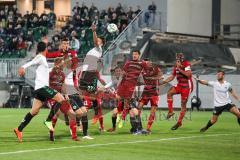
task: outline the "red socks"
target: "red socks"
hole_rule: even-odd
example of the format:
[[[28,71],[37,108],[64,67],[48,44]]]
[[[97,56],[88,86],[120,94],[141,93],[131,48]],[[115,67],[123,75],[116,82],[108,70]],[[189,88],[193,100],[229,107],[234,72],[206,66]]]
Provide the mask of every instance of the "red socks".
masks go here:
[[[57,118],[53,117],[52,120],[52,124],[54,128],[57,122]]]
[[[122,120],[124,120],[125,121],[127,113],[128,113],[128,108],[124,108],[122,112],[122,117],[121,115]]]
[[[101,129],[104,129],[103,121],[102,110],[100,106],[98,109],[98,114],[100,126]]]
[[[61,104],[60,108],[61,112],[65,114],[70,110],[71,106],[68,102],[68,101],[65,100],[61,102]]]
[[[77,134],[76,130],[77,130],[76,124],[76,120],[70,120],[69,124],[70,122],[70,127],[72,134],[72,139],[76,139],[77,138]]]
[[[148,119],[147,129],[150,129],[155,119],[155,113],[151,113]]]
[[[185,113],[185,111],[181,111],[179,116],[178,121],[177,123],[180,124],[182,124],[182,121],[184,117]]]
[[[103,121],[103,117],[102,116],[99,118],[100,128],[103,129],[104,129]]]
[[[168,107],[170,113],[174,112],[173,111],[173,99],[167,99]]]

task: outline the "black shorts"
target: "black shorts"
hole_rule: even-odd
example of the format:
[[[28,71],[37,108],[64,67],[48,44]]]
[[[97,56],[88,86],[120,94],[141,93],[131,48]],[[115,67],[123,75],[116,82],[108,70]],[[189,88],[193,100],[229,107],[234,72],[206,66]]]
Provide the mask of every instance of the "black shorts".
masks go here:
[[[69,95],[69,99],[72,109],[75,111],[82,107],[83,105],[84,107],[83,102],[80,98],[78,94],[73,94],[75,95]]]
[[[79,89],[82,90],[86,91],[90,93],[93,93],[97,91],[97,85],[98,79],[97,72],[93,71],[83,71],[80,79],[79,80],[78,85],[79,83]]]
[[[222,114],[222,112],[226,110],[226,111],[230,111],[231,108],[235,107],[235,104],[227,103],[229,104],[223,105],[225,106],[214,107],[213,114],[214,115],[218,115]]]
[[[34,91],[34,98],[39,100],[43,102],[44,102],[49,99],[51,99],[58,93],[57,91],[53,89],[48,87],[49,86],[45,86],[45,87],[40,88]]]

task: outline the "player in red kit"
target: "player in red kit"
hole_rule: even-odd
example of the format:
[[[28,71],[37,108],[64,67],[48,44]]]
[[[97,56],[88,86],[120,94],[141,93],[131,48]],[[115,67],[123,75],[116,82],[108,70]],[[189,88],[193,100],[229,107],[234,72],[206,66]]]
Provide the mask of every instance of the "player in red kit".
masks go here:
[[[65,37],[66,38],[62,38],[61,42],[60,49],[59,51],[50,52],[47,54],[47,58],[52,58],[63,57],[65,65],[66,68],[73,72],[73,81],[75,85],[77,83],[76,72],[76,67],[78,66],[78,62],[77,55],[76,51],[69,49],[70,48],[69,43],[69,39]]]
[[[69,107],[66,109],[63,108],[58,105],[55,100],[50,99],[47,103],[51,108],[50,112],[45,122],[43,123],[47,126],[51,126],[54,128],[55,125],[57,120],[58,115],[57,115],[54,117],[55,114],[59,113],[58,111],[59,109],[65,114],[69,117],[69,122],[73,140],[77,140],[76,125],[75,114],[72,108],[71,107],[70,103],[67,102]],[[62,93],[62,89],[64,93],[66,93],[65,89],[63,89],[65,85],[65,75],[63,71],[64,62],[63,58],[57,58],[55,61],[54,66],[52,70],[49,74],[49,84],[50,88],[54,89],[60,93]],[[54,130],[50,130],[50,140],[54,141],[53,131]],[[68,96],[65,95],[65,99],[67,100],[69,99]],[[50,124],[48,123],[51,122]]]
[[[59,51],[47,53],[46,57],[49,58],[57,58],[62,57],[64,62],[64,67],[68,69],[68,72],[73,72],[73,83],[75,84],[77,83],[76,72],[76,68],[78,63],[77,54],[75,51],[69,49],[69,42],[68,38],[64,38],[61,40],[61,44],[60,48],[61,48]],[[63,113],[66,113],[71,110],[71,105],[68,104],[67,99],[65,104],[67,105],[62,105],[60,109]],[[54,115],[50,113],[47,119],[44,123],[49,129],[49,125],[50,127],[50,131],[52,126],[49,124],[53,124],[50,122]],[[76,126],[76,120],[73,119],[73,116],[76,117],[74,116],[76,115],[72,115],[68,117],[71,119],[72,119],[71,122],[72,123],[70,127],[73,126],[77,127]],[[45,43],[47,43],[46,41]],[[65,74],[66,76],[66,73]]]
[[[193,89],[192,74],[191,69],[191,65],[189,61],[184,60],[184,56],[183,53],[178,53],[176,56],[176,64],[173,69],[172,75],[162,82],[162,85],[171,81],[176,77],[178,82],[179,83],[175,86],[170,88],[167,94],[167,100],[169,112],[168,111],[167,119],[171,118],[174,114],[173,109],[173,95],[177,94],[181,94],[181,110],[177,123],[170,129],[174,130],[178,129],[182,124],[182,120],[184,117],[185,113],[187,109],[186,106],[188,99],[189,95],[192,91]]]
[[[155,119],[155,113],[157,109],[158,105],[159,97],[159,80],[162,79],[162,75],[161,71],[159,67],[153,64],[148,60],[147,59],[145,60],[147,63],[147,68],[143,74],[144,84],[144,90],[143,90],[141,98],[138,105],[139,115],[141,114],[141,111],[144,105],[147,105],[150,100],[151,108],[150,115],[148,119],[147,127],[147,131],[150,132],[151,132],[151,127]]]
[[[140,122],[138,117],[134,116],[137,115],[138,111],[136,108],[136,105],[133,98],[133,95],[135,88],[137,85],[140,74],[146,69],[147,65],[145,61],[141,60],[139,60],[140,52],[141,51],[135,50],[132,53],[132,60],[126,62],[123,68],[123,72],[124,71],[122,79],[117,89],[117,93],[120,97],[124,99],[124,109],[122,113],[122,120],[124,120],[129,109],[130,108],[131,108],[130,115],[130,120],[132,128],[131,132],[137,132],[138,130],[137,126],[138,128]]]

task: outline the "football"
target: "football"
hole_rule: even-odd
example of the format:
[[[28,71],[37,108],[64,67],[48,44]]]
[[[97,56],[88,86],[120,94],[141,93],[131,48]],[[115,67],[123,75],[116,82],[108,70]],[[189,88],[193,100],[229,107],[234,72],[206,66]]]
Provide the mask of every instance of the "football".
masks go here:
[[[113,33],[118,31],[118,28],[116,24],[112,23],[110,23],[107,27],[107,29],[109,33]]]

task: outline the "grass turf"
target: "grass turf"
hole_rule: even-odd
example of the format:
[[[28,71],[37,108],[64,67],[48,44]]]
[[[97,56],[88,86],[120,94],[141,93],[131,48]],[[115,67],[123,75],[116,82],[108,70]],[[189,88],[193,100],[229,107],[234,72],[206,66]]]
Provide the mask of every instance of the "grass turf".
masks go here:
[[[165,160],[180,160],[193,159],[208,160],[216,159],[220,160],[235,159],[239,156],[240,143],[239,132],[240,128],[235,117],[229,113],[223,113],[218,122],[205,133],[199,133],[199,129],[206,124],[212,114],[211,112],[196,112],[188,113],[182,127],[175,131],[170,131],[170,127],[176,123],[175,117],[170,121],[164,120],[163,112],[158,112],[156,121],[153,125],[152,134],[147,136],[137,136],[129,134],[129,122],[121,129],[117,129],[116,133],[107,133],[99,134],[97,125],[93,126],[89,123],[89,134],[96,139],[92,140],[82,140],[79,142],[75,142],[70,139],[70,134],[68,129],[65,125],[63,121],[59,121],[56,127],[56,141],[53,143],[48,140],[48,131],[42,123],[49,111],[44,109],[38,114],[24,130],[23,135],[23,144],[18,142],[13,132],[13,128],[17,127],[24,116],[29,110],[27,109],[0,109],[0,160],[30,160],[34,159],[41,160],[52,160],[59,159],[63,160],[80,159],[89,160],[93,159],[104,160],[124,160],[131,159],[145,160],[143,159],[152,160],[158,159]],[[111,127],[111,119],[109,113],[104,116],[105,129]],[[146,119],[148,111],[143,112],[143,123],[146,127]]]

